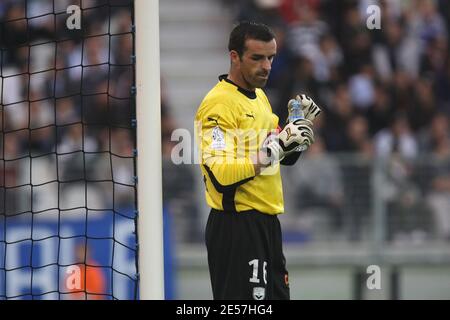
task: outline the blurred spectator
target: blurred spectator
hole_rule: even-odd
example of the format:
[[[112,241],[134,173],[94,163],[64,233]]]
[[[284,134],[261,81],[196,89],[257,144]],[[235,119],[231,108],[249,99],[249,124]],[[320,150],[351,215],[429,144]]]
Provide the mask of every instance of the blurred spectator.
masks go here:
[[[345,143],[342,150],[343,151],[355,153],[364,156],[369,160],[373,155],[373,145],[369,135],[369,128],[368,123],[366,118],[355,113],[349,121],[347,126]]]
[[[163,205],[171,216],[173,230],[171,231],[178,242],[187,242],[189,243],[201,241],[200,220],[200,215],[197,204],[193,201],[196,191],[193,187],[195,183],[194,175],[192,171],[192,166],[185,164],[175,165],[171,158],[172,147],[176,144],[166,139],[163,143]]]
[[[377,150],[379,158],[377,170],[384,170],[378,173],[382,176],[381,185],[378,185],[379,192],[382,198],[386,203],[388,238],[396,243],[420,243],[431,238],[433,227],[431,209],[426,202],[423,197],[416,178],[416,174],[415,170],[420,170],[418,164],[418,147],[415,140],[411,137],[407,125],[407,118],[402,114],[398,114],[393,120],[392,127],[390,135],[382,130],[377,137]]]
[[[432,118],[431,123],[427,131],[422,131],[419,137],[420,145],[419,143],[421,154],[428,155],[434,152],[438,154],[442,153],[445,157],[445,152],[447,151],[446,146],[450,141],[449,120],[447,116],[442,113],[438,113]]]
[[[447,28],[447,35],[450,34],[450,3],[446,0],[438,0],[438,13],[439,11],[442,15],[443,19],[445,19],[445,21]]]
[[[343,228],[346,233],[347,239],[351,241],[355,241],[362,240],[371,217],[371,210],[373,194],[373,189],[371,184],[372,174],[373,145],[371,140],[368,139],[368,127],[367,122],[362,116],[356,115],[350,119],[346,135],[346,143],[341,151],[347,151],[340,158],[340,166],[343,178],[343,193],[345,197],[343,209]]]
[[[437,110],[436,105],[435,98],[433,90],[432,83],[429,79],[424,78],[418,79],[415,83],[414,98],[413,102],[409,107],[407,111],[410,125],[413,132],[418,132],[425,127],[430,125],[432,119]]]
[[[388,127],[391,121],[392,115],[392,111],[394,108],[391,97],[385,87],[381,85],[376,85],[375,90],[374,104],[367,112],[367,116],[369,124],[370,130],[371,135],[374,135],[382,129]]]
[[[432,84],[434,90],[436,94],[437,105],[437,109],[442,112],[444,112],[448,115],[450,115],[450,90],[447,89],[450,87],[450,56],[448,54],[445,67],[441,70],[437,72],[436,79]]]
[[[319,19],[318,8],[315,1],[293,1],[295,20],[291,21],[289,25],[288,36],[288,43],[294,54],[298,57],[304,57],[312,60],[320,51],[320,40],[328,31],[328,27],[326,23]]]
[[[375,92],[373,78],[373,68],[369,65],[362,65],[358,73],[349,78],[349,92],[351,97],[352,103],[355,107],[359,109],[366,110],[373,105],[375,98]]]
[[[276,59],[273,60],[271,74],[266,86],[266,93],[271,102],[275,112],[283,116],[287,114],[282,110],[286,108],[287,100],[284,98],[289,95],[289,92],[287,93],[280,88],[285,88],[290,91],[292,75],[292,66],[294,57],[287,43],[286,32],[287,31],[285,27],[281,25],[275,25],[273,28],[277,41],[277,52]]]
[[[438,11],[436,4],[437,2],[433,0],[424,0],[418,1],[416,0],[414,6],[415,10],[412,11],[410,23],[414,35],[421,45],[422,53],[424,53],[428,45],[435,40],[447,41],[447,29],[445,21],[442,16]]]
[[[396,244],[420,244],[427,240],[431,239],[434,226],[432,212],[430,206],[424,201],[419,192],[418,189],[412,186],[401,190],[389,207],[388,222],[387,221],[388,231],[388,239],[392,241]]]
[[[324,83],[336,83],[339,79],[339,75],[338,71],[343,61],[343,55],[341,49],[333,36],[329,34],[326,34],[321,37],[319,44],[319,51],[312,58],[314,65],[314,75],[317,81]]]
[[[408,34],[405,26],[402,20],[384,19],[383,22],[383,29],[381,41],[373,45],[372,56],[376,73],[384,83],[391,81],[393,74],[398,70],[404,71],[412,77],[417,77],[419,73],[419,50],[418,43]]]
[[[433,119],[432,128],[428,137],[430,144],[432,147],[431,154],[432,156],[426,164],[426,168],[429,172],[428,184],[426,187],[428,194],[428,203],[433,210],[433,214],[435,222],[435,228],[439,238],[450,240],[450,141],[448,127],[448,118],[443,115],[438,115]]]
[[[346,130],[348,123],[353,115],[354,109],[347,86],[341,83],[337,88],[333,97],[331,100],[330,110],[326,114],[326,125],[324,131],[324,135],[328,151],[341,151],[345,148],[346,138]]]
[[[282,0],[245,0],[240,2],[240,9],[238,15],[238,20],[257,21],[263,21],[267,24],[271,26],[281,25],[284,23],[282,18],[279,14],[278,9]]]
[[[371,61],[371,40],[369,32],[356,6],[350,6],[345,12],[345,17],[343,22],[341,39],[345,58],[344,68],[347,76],[351,75],[357,72],[365,65],[370,65]]]
[[[440,38],[431,40],[426,48],[421,60],[420,66],[422,74],[429,77],[433,77],[437,74],[442,70],[445,69],[445,65],[447,61],[448,55],[448,44],[446,39]]]
[[[20,197],[19,190],[13,188],[18,186],[18,182],[20,178],[20,167],[18,162],[15,161],[11,162],[9,161],[17,158],[20,146],[20,141],[17,135],[9,135],[8,137],[3,139],[4,144],[2,147],[5,159],[0,160],[1,168],[0,177],[0,191],[2,198],[2,203],[5,205],[0,209],[2,214],[9,215],[14,214],[20,210]]]
[[[433,211],[436,232],[439,239],[443,239],[450,240],[450,200],[450,170],[449,157],[444,161],[443,159],[432,168],[434,179],[431,180],[431,188],[428,197],[428,202]]]
[[[298,223],[302,224],[301,220],[322,219],[324,223],[328,226],[329,231],[338,231],[342,226],[342,209],[344,201],[342,175],[338,164],[332,156],[328,155],[325,151],[325,146],[321,137],[317,136],[315,142],[301,160],[300,168],[289,168],[289,174],[285,174],[286,180],[286,184],[290,186],[286,191],[290,199],[296,199],[291,208],[286,209],[296,219]]]
[[[194,200],[196,189],[194,188],[195,182],[192,165],[186,164],[175,164],[172,160],[172,149],[178,142],[171,140],[172,132],[176,129],[173,119],[170,115],[163,85],[162,96],[162,154],[163,204],[166,214],[170,215],[169,220],[173,229],[169,230],[177,242],[187,242],[189,243],[201,241],[200,221],[201,219],[199,209]]]
[[[382,130],[375,136],[375,149],[376,155],[382,158],[389,158],[394,153],[398,153],[402,159],[412,160],[418,155],[418,146],[415,138],[411,131],[407,118],[404,114],[397,114],[392,121],[390,127]]]
[[[280,14],[286,22],[290,24],[295,23],[302,20],[303,17],[307,15],[311,12],[318,12],[320,0],[282,0],[279,8]]]

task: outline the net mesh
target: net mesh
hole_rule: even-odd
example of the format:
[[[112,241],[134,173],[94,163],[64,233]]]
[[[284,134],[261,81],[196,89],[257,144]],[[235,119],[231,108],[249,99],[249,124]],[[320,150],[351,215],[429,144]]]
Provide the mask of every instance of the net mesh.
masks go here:
[[[129,0],[21,0],[3,0],[0,4],[0,118],[0,299],[136,299],[138,290],[137,265],[135,161],[135,136],[134,61],[133,1]]]

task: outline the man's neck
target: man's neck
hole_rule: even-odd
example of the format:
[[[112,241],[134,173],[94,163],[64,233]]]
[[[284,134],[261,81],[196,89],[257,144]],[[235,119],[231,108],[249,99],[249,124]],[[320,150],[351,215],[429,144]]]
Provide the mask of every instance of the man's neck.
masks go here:
[[[220,81],[225,81],[232,84],[232,85],[236,86],[238,91],[245,95],[246,97],[250,99],[254,99],[258,96],[256,96],[256,92],[254,89],[253,91],[245,89],[240,86],[233,81],[228,75],[229,74],[225,74],[218,77]]]
[[[230,70],[229,75],[228,73],[227,79],[231,81],[238,86],[243,89],[250,91],[255,91],[255,88],[251,87],[245,79],[239,74],[235,74]]]

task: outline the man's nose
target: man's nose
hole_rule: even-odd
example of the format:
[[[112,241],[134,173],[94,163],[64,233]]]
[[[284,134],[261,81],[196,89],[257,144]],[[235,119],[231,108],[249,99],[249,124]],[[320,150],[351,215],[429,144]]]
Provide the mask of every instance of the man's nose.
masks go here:
[[[272,64],[270,60],[269,59],[265,59],[263,62],[262,67],[266,72],[270,72],[271,70],[271,64]]]

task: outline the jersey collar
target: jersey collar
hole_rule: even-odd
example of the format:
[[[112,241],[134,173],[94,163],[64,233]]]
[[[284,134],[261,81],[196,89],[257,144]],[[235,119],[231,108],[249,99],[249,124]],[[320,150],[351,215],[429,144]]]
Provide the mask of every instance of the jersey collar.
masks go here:
[[[247,90],[239,86],[227,78],[228,74],[224,74],[219,76],[219,81],[225,81],[237,87],[239,92],[245,95],[247,98],[252,99],[256,99],[257,97],[256,92],[254,91]]]

